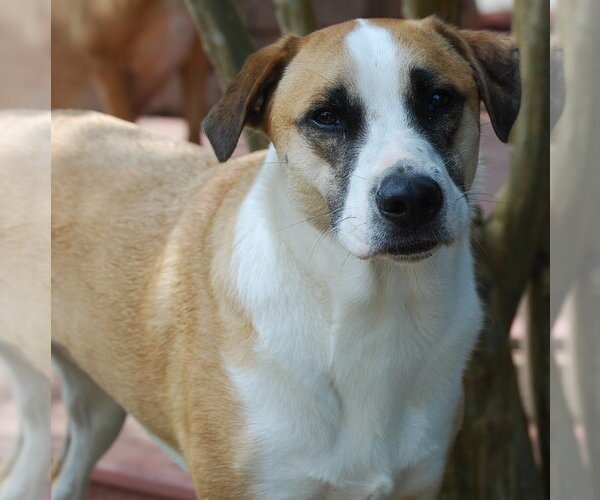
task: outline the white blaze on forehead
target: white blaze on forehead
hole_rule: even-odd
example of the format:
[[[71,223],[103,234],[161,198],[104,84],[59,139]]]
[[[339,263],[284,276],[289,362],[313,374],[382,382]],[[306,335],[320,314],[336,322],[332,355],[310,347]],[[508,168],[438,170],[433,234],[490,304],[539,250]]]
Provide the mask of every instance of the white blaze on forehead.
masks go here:
[[[398,42],[389,30],[361,19],[357,23],[357,27],[346,36],[346,45],[348,53],[354,72],[354,84],[367,111],[367,119],[377,117],[382,113],[390,113],[402,106],[402,94],[408,82],[409,66],[411,57],[409,51]],[[399,118],[405,117],[405,113],[396,113]]]
[[[377,212],[372,193],[384,176],[400,164],[410,166],[412,173],[432,177],[438,181],[446,197],[455,189],[441,158],[423,133],[414,125],[406,99],[410,83],[410,69],[419,66],[418,56],[408,47],[400,42],[389,29],[367,21],[358,19],[355,29],[346,35],[345,43],[351,71],[350,75],[353,92],[357,93],[365,112],[364,132],[354,168],[349,179],[338,231],[339,238],[343,245],[356,256],[369,256],[373,239],[377,237],[374,216]]]
[[[364,20],[357,20],[355,28],[346,37],[345,43],[351,70],[351,85],[358,96],[365,111],[364,138],[353,173],[349,181],[340,224],[338,230],[338,235],[344,246],[358,256],[367,256],[371,249],[371,209],[369,193],[381,167],[380,157],[389,139],[390,132],[402,131],[408,129],[408,121],[402,95],[407,84],[410,55],[405,47],[402,47],[389,30]]]

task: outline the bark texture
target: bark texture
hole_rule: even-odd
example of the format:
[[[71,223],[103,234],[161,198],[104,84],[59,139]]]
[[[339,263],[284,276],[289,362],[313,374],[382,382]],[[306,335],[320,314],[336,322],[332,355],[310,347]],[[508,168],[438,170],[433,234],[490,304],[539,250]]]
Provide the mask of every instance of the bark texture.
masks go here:
[[[288,34],[302,36],[309,34],[316,29],[316,24],[314,12],[310,0],[272,0],[277,20],[281,30],[282,34],[287,35]]]
[[[447,22],[456,26],[460,25],[463,8],[463,4],[466,0],[403,0],[403,12],[405,18],[418,19],[434,14]]]
[[[481,295],[486,311],[486,320],[479,344],[465,376],[465,420],[450,457],[442,498],[453,499],[494,499],[511,498],[536,499],[544,496],[543,480],[534,459],[532,443],[528,434],[528,423],[521,399],[511,355],[508,335],[519,303],[536,266],[543,244],[544,229],[549,223],[549,121],[548,101],[549,19],[548,5],[545,0],[517,0],[514,13],[515,33],[520,50],[523,93],[521,111],[512,135],[514,149],[511,170],[493,214],[480,224],[477,244]],[[541,322],[545,294],[542,270],[536,277],[532,298],[536,303],[531,305],[537,325],[530,324],[530,329],[535,328],[536,347],[547,352],[536,351],[536,359],[547,358],[548,341],[542,342],[549,334],[548,325]],[[547,403],[540,398],[540,408]]]
[[[571,293],[573,310],[571,326],[576,354],[567,361],[576,369],[577,379],[574,389],[580,402],[579,413],[567,407],[565,394],[557,370],[553,370],[552,397],[551,447],[561,452],[553,454],[551,484],[553,498],[600,498],[600,350],[598,312],[600,297],[600,222],[598,216],[600,212],[600,176],[598,172],[598,159],[600,155],[600,142],[596,138],[600,114],[600,102],[594,98],[600,81],[600,61],[598,57],[600,4],[597,0],[575,0],[558,4],[558,29],[564,53],[565,105],[553,139],[551,198],[551,214],[552,230],[550,234],[552,256],[551,321],[555,320],[567,295]],[[583,428],[589,457],[589,468],[582,462],[575,443],[574,428],[575,423]]]

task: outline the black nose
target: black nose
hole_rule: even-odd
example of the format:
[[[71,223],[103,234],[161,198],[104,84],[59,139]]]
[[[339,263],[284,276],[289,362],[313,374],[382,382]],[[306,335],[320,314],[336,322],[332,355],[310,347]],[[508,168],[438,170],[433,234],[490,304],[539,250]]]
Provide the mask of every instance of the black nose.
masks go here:
[[[439,184],[431,178],[426,176],[409,176],[396,173],[385,176],[376,192],[376,202],[381,214],[387,219],[401,227],[422,225],[433,220],[439,212],[443,203],[443,196]]]

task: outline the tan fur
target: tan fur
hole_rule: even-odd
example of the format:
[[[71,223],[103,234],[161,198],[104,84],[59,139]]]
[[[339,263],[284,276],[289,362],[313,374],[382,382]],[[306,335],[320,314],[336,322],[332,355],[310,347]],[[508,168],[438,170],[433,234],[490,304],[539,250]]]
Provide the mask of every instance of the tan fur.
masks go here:
[[[433,16],[423,20],[371,19],[371,23],[381,25],[393,33],[403,46],[408,47],[424,65],[444,77],[466,96],[468,108],[471,112],[470,120],[464,120],[457,135],[455,154],[464,154],[459,148],[465,137],[479,137],[479,118],[481,99],[485,102],[495,130],[505,142],[520,105],[520,88],[499,86],[497,82],[503,80],[505,85],[512,81],[519,82],[518,74],[519,68],[515,43],[511,38],[493,33],[456,29],[443,23]],[[285,99],[281,99],[287,105],[273,118],[274,142],[286,143],[286,139],[280,134],[290,134],[295,119],[305,109],[307,104],[324,85],[340,77],[344,78],[352,69],[348,67],[343,58],[322,57],[326,51],[341,52],[342,40],[354,26],[352,21],[313,33],[298,43],[302,48],[302,57],[295,58],[291,65],[299,77],[298,81],[288,80],[287,89],[281,85],[277,92],[280,96],[285,92]],[[478,161],[477,155],[464,158],[465,169],[465,189],[471,189]],[[478,146],[471,151],[478,152]]]
[[[244,439],[238,404],[219,362],[220,353],[239,358],[244,356],[244,337],[251,337],[251,327],[233,312],[222,261],[231,246],[233,216],[264,155],[259,153],[232,162],[216,171],[211,153],[144,132],[133,126],[102,115],[70,113],[54,117],[52,131],[53,195],[53,335],[103,388],[162,440],[182,451],[187,460],[199,492],[232,499],[242,492],[245,477],[233,469],[234,451]]]
[[[306,149],[297,134],[296,120],[305,113],[313,99],[322,92],[323,88],[336,81],[351,81],[352,66],[344,52],[344,38],[356,26],[353,20],[315,32],[308,36],[295,41],[296,49],[300,54],[292,59],[287,69],[286,78],[281,81],[276,92],[277,97],[270,109],[266,131],[270,138],[281,150]],[[471,112],[457,133],[456,154],[465,155],[460,149],[464,137],[479,137],[480,96],[469,62],[454,49],[448,41],[436,31],[438,21],[430,19],[420,21],[389,19],[376,19],[369,22],[383,26],[392,32],[400,42],[414,52],[423,64],[444,77],[465,95]],[[302,171],[290,170],[290,187],[320,229],[327,229],[329,221],[319,215],[328,211],[324,194],[315,189],[312,183],[305,180],[315,176],[310,167],[319,161],[313,160],[293,165]],[[475,153],[469,157],[464,157],[466,189],[470,189],[476,172],[478,144],[471,151]],[[307,152],[308,157],[315,156]]]

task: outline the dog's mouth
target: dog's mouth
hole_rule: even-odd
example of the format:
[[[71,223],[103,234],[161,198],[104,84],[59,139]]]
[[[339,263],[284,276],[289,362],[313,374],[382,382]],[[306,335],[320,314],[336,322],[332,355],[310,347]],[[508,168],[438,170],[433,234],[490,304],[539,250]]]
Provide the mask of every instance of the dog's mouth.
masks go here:
[[[419,242],[414,242],[398,244],[385,249],[382,253],[396,261],[413,262],[423,260],[433,255],[435,251],[442,243],[435,241],[417,241]]]
[[[394,261],[413,262],[426,259],[431,256],[438,250],[445,246],[451,246],[456,240],[458,235],[447,228],[436,225],[432,227],[420,228],[411,228],[407,230],[400,231],[392,227],[377,228],[369,239],[364,239],[351,230],[341,234],[340,244],[354,256],[361,259],[367,259],[381,257]]]
[[[443,246],[447,246],[451,245],[453,240],[449,239],[424,239],[418,240],[396,242],[382,249],[379,253],[397,261],[414,262],[426,259],[432,256],[437,250]]]
[[[435,241],[417,241],[419,242],[406,243],[391,247],[387,251],[390,255],[399,256],[414,256],[422,254],[431,254],[433,251],[440,243]]]

